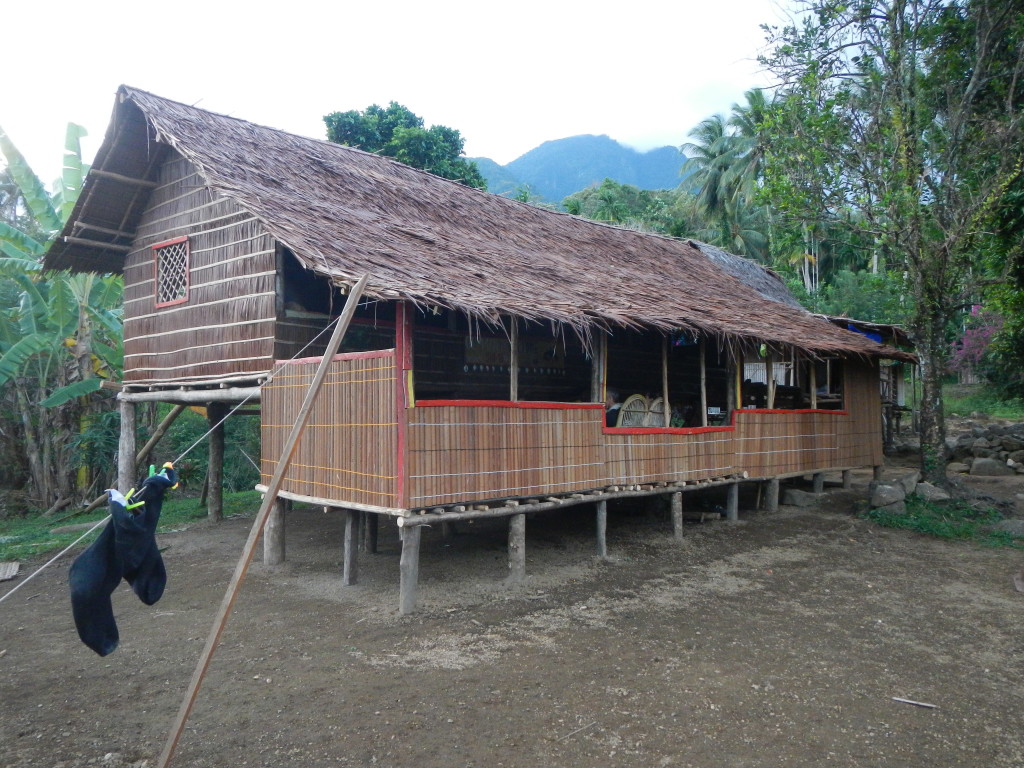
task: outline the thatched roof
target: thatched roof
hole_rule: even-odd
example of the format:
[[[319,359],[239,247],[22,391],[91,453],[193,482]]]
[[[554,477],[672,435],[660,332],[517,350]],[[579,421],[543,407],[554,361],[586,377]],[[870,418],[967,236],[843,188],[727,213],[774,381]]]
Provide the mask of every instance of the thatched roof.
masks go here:
[[[145,197],[131,180],[151,181],[168,145],[194,164],[211,190],[249,211],[308,268],[343,286],[370,272],[367,294],[450,308],[491,322],[505,314],[542,322],[567,323],[586,336],[592,328],[624,326],[690,330],[737,340],[793,346],[815,353],[886,355],[890,352],[860,335],[841,330],[803,310],[767,299],[719,266],[695,243],[618,228],[543,209],[467,187],[379,156],[324,141],[309,139],[164,99],[132,88],[120,88],[112,122],[63,237],[46,256],[46,267],[118,272]]]
[[[786,286],[781,277],[775,272],[749,259],[728,252],[713,245],[691,240],[690,242],[719,267],[757,291],[762,297],[800,309],[804,308]]]

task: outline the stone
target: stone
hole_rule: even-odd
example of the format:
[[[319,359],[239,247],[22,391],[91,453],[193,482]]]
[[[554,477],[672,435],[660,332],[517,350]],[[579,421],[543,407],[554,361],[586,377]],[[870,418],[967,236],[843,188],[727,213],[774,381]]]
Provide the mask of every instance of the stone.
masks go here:
[[[964,474],[970,472],[970,465],[959,462],[952,462],[947,465],[946,470],[947,474]]]
[[[943,489],[927,482],[922,482],[917,484],[914,493],[926,502],[943,501],[951,499],[950,494]]]
[[[994,530],[1006,532],[1016,537],[1024,537],[1024,519],[1015,518],[998,521],[993,527]]]
[[[921,479],[921,474],[919,470],[915,470],[900,477],[898,481],[903,488],[905,495],[909,495],[913,494]]]
[[[904,500],[906,496],[906,492],[901,484],[893,485],[879,483],[877,484],[872,483],[870,490],[871,494],[869,503],[872,508],[879,508],[888,506]]]
[[[1000,440],[1001,449],[1011,453],[1017,451],[1024,451],[1024,440],[1011,436],[1004,435]]]
[[[1018,450],[1020,451],[1015,451],[1008,454],[1007,458],[1019,464],[1024,462],[1024,450]]]
[[[971,467],[969,474],[979,476],[1002,476],[1014,474],[1014,470],[1009,467],[1006,463],[990,458],[976,458]]]
[[[896,515],[902,515],[906,514],[906,506],[905,501],[899,501],[891,504],[876,508],[880,511]]]
[[[813,506],[820,502],[823,497],[821,495],[797,489],[788,488],[783,490],[781,502],[784,505],[803,507]]]
[[[990,459],[996,458],[999,452],[992,448],[975,446],[971,448],[971,453],[975,458]]]

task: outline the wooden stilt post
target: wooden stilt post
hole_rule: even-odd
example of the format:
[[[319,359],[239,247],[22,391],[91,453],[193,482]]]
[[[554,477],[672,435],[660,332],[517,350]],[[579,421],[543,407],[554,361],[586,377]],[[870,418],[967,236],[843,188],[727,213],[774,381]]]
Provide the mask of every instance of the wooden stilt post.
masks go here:
[[[419,561],[419,553],[422,527],[418,525],[402,528],[402,547],[400,561],[400,585],[399,614],[406,615],[413,613],[416,607],[417,596]]]
[[[683,541],[683,521],[682,492],[677,491],[671,494],[671,513],[674,539],[677,541]]]
[[[852,474],[851,470],[842,470],[842,488],[847,489],[851,488],[852,484]]]
[[[877,481],[881,481],[883,478],[883,465],[874,465],[873,468],[873,480]]]
[[[812,481],[813,485],[812,486],[813,493],[818,494],[823,493],[824,489],[824,472],[818,472],[813,474]]]
[[[207,506],[208,518],[212,521],[219,522],[223,515],[223,474],[225,435],[225,427],[223,421],[226,408],[223,403],[210,403],[207,407],[207,417],[211,430],[209,437],[208,486]]]
[[[763,500],[763,507],[766,512],[778,512],[780,489],[780,480],[777,478],[773,478],[766,481],[765,486]]]
[[[364,548],[367,553],[377,554],[378,548],[379,514],[367,512],[366,517],[365,533],[364,536],[365,544]]]
[[[728,521],[738,521],[738,497],[739,483],[731,483],[728,487],[726,512]]]
[[[516,514],[509,517],[508,541],[509,565],[508,584],[521,584],[526,578],[525,536],[526,524],[526,514]]]
[[[344,509],[345,518],[342,575],[342,586],[348,586],[355,585],[358,581],[358,550],[360,513],[356,510]]]
[[[263,533],[264,564],[271,566],[281,564],[285,559],[285,547],[286,503],[284,499],[276,498],[273,502]]]
[[[117,481],[119,489],[124,493],[136,485],[136,407],[133,402],[121,400],[119,405],[120,411],[120,429],[118,459],[118,474]]]
[[[267,490],[231,579],[170,734],[157,763],[157,768],[166,768],[173,755],[209,664],[254,554],[256,546],[289,467],[321,385],[328,371],[331,360],[339,348],[369,276],[365,274],[353,288],[343,313],[333,333],[287,438],[273,475],[267,486]]]
[[[608,555],[606,538],[607,528],[607,500],[602,500],[597,502],[596,509],[597,547],[597,554],[599,558],[606,559]]]

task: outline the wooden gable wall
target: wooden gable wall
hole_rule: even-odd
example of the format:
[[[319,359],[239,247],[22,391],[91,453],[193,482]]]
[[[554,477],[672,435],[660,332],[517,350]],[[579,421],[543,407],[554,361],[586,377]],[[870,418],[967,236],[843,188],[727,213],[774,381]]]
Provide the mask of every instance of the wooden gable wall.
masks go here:
[[[173,151],[162,166],[125,263],[125,357],[124,380],[126,384],[196,383],[251,378],[270,369],[273,365],[277,279],[275,241],[258,221],[235,204],[212,193],[192,164]],[[157,308],[154,252],[152,246],[187,236],[190,252],[187,301]]]

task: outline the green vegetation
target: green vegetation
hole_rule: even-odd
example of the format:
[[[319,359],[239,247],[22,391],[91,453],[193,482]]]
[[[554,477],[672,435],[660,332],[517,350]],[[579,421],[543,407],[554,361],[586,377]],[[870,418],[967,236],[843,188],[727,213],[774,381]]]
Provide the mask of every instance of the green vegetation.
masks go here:
[[[944,397],[947,416],[954,415],[966,417],[973,413],[980,413],[990,418],[1020,422],[1024,422],[1024,398],[1003,399],[988,386],[947,384],[944,388]]]
[[[60,523],[53,518],[43,518],[39,512],[31,512],[21,516],[0,519],[0,561],[14,561],[37,560],[56,553],[79,538],[86,531],[80,530],[64,533],[51,533],[55,529],[65,526],[98,522],[108,515],[104,508],[89,515],[75,516]],[[199,506],[195,497],[183,497],[173,491],[168,493],[163,506],[158,532],[167,532],[184,527],[206,517],[206,510]],[[241,516],[246,517],[254,515],[261,503],[260,495],[255,491],[224,493],[224,516]],[[95,539],[102,527],[81,542],[79,548],[67,556],[73,557]]]
[[[1005,532],[992,530],[992,526],[1003,518],[997,510],[988,507],[976,508],[963,501],[941,502],[926,502],[917,497],[909,497],[906,503],[906,512],[901,514],[874,508],[863,516],[884,527],[909,530],[937,538],[949,540],[970,540],[988,546],[1007,546],[1024,549],[1024,540]]]
[[[327,128],[328,140],[393,158],[407,165],[480,189],[486,189],[486,183],[475,163],[462,157],[465,141],[458,130],[439,125],[424,128],[424,120],[393,100],[386,109],[374,104],[362,112],[354,110],[332,113],[324,117]]]

